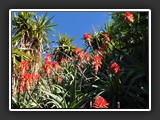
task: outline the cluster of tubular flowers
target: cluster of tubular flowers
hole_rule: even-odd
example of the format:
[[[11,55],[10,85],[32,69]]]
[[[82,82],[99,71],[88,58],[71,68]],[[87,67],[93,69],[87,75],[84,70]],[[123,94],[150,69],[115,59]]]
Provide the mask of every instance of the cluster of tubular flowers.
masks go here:
[[[124,15],[124,21],[129,23],[133,23],[134,21],[134,17],[132,13],[130,12],[125,12]]]
[[[102,97],[101,96],[97,96],[94,101],[93,104],[93,108],[108,108],[109,103]]]
[[[63,63],[67,63],[67,60],[65,58],[61,58],[61,61],[59,62]]]
[[[49,75],[50,75],[52,71],[52,67],[51,56],[52,55],[48,54],[45,56],[45,61],[43,65],[43,71],[47,73]]]
[[[89,62],[90,60],[90,54],[89,53],[85,53],[84,57],[85,55],[85,60]]]
[[[56,61],[54,61],[53,64],[53,66],[56,72],[59,72],[61,69],[59,63]]]
[[[32,77],[29,73],[25,73],[23,74],[22,74],[20,79],[21,79],[19,90],[20,90],[20,94],[23,94],[24,93],[24,89],[25,87],[28,93],[29,95],[30,93],[30,86],[32,83]]]
[[[83,61],[84,57],[84,53],[77,47],[75,47],[75,54],[79,57],[77,58],[81,61]]]
[[[20,61],[19,67],[19,71],[22,73],[20,74],[24,74],[29,68],[28,61],[24,60],[21,62]]]
[[[52,62],[54,63],[52,65],[51,59],[51,55],[49,54],[48,53],[45,57],[45,61],[43,65],[43,71],[46,72],[49,76],[52,72],[52,68],[54,68],[56,72],[59,72],[61,70],[58,62],[56,61]]]
[[[91,47],[91,35],[89,33],[85,33],[83,37],[86,42],[88,42],[88,43]]]
[[[76,55],[77,55],[80,50],[78,47],[77,48],[76,46],[74,50]]]
[[[99,55],[95,55],[92,60],[92,64],[94,68],[95,74],[97,75],[99,67],[101,67],[102,62],[101,61],[101,57]]]
[[[45,61],[51,61],[51,55],[49,54],[48,53],[45,57]]]
[[[51,74],[52,70],[52,65],[51,61],[48,61],[48,60],[44,62],[43,67],[44,72],[46,72],[49,76]]]
[[[62,78],[59,76],[54,77],[56,78],[57,83],[59,83],[59,85],[62,81]]]
[[[21,78],[20,87],[19,88],[20,94],[23,94],[24,92],[25,87],[28,93],[29,95],[30,93],[30,87],[32,83],[33,80],[37,81],[39,78],[39,76],[33,73],[31,74],[27,73],[23,73],[25,74],[22,74],[20,80]]]
[[[29,95],[30,93],[30,87],[32,83],[32,79],[33,80],[37,81],[39,78],[39,76],[33,73],[31,74],[30,74],[25,71],[29,69],[28,62],[29,61],[22,61],[19,65],[19,69],[21,72],[20,83],[19,90],[20,94],[23,94],[24,92],[25,87]]]
[[[103,37],[103,39],[107,41],[108,42],[110,42],[110,39],[108,34],[104,34]]]
[[[119,65],[115,62],[111,61],[110,64],[109,68],[112,73],[112,74],[116,75],[120,73],[121,70]]]

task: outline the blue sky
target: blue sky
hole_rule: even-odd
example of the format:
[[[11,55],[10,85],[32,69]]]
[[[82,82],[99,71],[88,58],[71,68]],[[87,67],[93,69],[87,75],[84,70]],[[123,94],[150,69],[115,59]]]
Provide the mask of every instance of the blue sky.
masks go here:
[[[108,15],[111,12],[48,12],[48,18],[55,16],[52,23],[54,24],[58,24],[59,25],[54,28],[56,31],[57,32],[61,34],[66,34],[72,37],[75,36],[76,38],[72,43],[72,44],[76,44],[76,46],[81,47],[83,47],[84,40],[81,38],[83,38],[83,34],[87,32],[89,33],[93,33],[93,26],[95,27],[96,31],[98,31],[100,27],[98,26],[104,27],[104,23],[110,19]],[[39,16],[45,14],[45,12],[37,12],[35,13]],[[54,38],[53,36],[49,38],[52,40],[55,40],[56,38],[56,37]]]

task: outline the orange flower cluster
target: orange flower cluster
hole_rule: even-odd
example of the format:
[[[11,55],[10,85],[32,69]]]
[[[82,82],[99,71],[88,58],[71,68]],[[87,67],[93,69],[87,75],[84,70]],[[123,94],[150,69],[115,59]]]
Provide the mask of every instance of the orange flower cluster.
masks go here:
[[[21,72],[20,83],[19,90],[20,94],[23,94],[24,92],[25,87],[28,93],[29,95],[30,93],[30,87],[32,83],[32,79],[33,80],[37,81],[39,78],[39,76],[33,73],[32,74],[26,73],[26,69],[27,71],[29,69],[28,62],[29,61],[22,61],[19,65],[19,70],[23,72]]]
[[[54,61],[53,64],[53,66],[56,72],[59,72],[61,69],[58,62],[56,61]]]
[[[60,76],[56,76],[56,80],[58,84],[59,82],[59,85],[62,81],[62,78]]]
[[[90,61],[90,54],[89,53],[85,53],[84,57],[85,55],[85,60],[88,61]]]
[[[45,57],[45,61],[51,61],[51,55],[49,54],[48,53]]]
[[[41,69],[49,75],[52,73],[52,67],[54,67],[55,71],[58,72],[61,70],[58,62],[56,61],[52,62],[54,63],[52,65],[51,58],[50,54],[47,54],[45,57],[45,61],[43,65],[43,69]]]
[[[134,17],[132,13],[130,12],[125,12],[124,15],[124,21],[128,22],[129,23],[133,23],[134,21]]]
[[[108,108],[109,103],[102,97],[101,96],[97,96],[99,97],[96,97],[93,104],[93,108]]]
[[[84,41],[85,39],[91,47],[91,35],[89,33],[85,33],[83,37],[84,37]]]
[[[110,64],[109,68],[111,72],[115,75],[119,74],[121,70],[119,65],[115,62],[111,61]]]
[[[52,70],[51,56],[52,55],[48,54],[45,56],[45,62],[44,62],[42,70],[48,74],[49,76],[51,74]]]
[[[97,75],[99,67],[101,67],[102,61],[101,63],[101,59],[99,55],[95,55],[92,60],[92,64],[94,68],[95,72],[96,76]]]
[[[24,74],[26,71],[27,70],[29,69],[28,61],[24,60],[21,62],[20,61],[19,67],[19,71],[22,73],[20,74]]]
[[[80,50],[78,47],[77,48],[76,46],[74,50],[76,55],[77,55]]]
[[[52,65],[51,61],[45,61],[45,63],[43,65],[43,69],[49,76],[51,74],[52,70]]]
[[[90,59],[90,54],[86,52],[87,53],[83,53],[78,47],[75,47],[75,54],[79,57],[77,58],[81,61],[85,61],[84,60],[87,62],[88,61],[89,63]]]
[[[75,47],[75,53],[81,61],[84,59],[84,55],[82,51],[77,47]]]
[[[61,58],[61,63],[67,63],[67,60],[65,58]]]
[[[31,74],[27,73],[23,73],[25,74],[22,74],[20,80],[21,78],[20,87],[19,88],[20,94],[23,94],[24,92],[25,87],[28,93],[29,95],[30,93],[30,87],[32,83],[33,80],[37,81],[39,78],[39,76],[33,73]]]
[[[104,34],[103,36],[104,40],[107,40],[105,41],[110,42],[110,39],[108,34]]]
[[[84,55],[82,51],[78,51],[77,55],[80,60],[83,60],[84,59]]]
[[[26,88],[29,95],[30,93],[30,86],[32,83],[32,77],[29,73],[25,73],[21,75],[21,79],[20,86],[19,91],[20,89],[20,94],[23,94],[24,92],[24,88]]]

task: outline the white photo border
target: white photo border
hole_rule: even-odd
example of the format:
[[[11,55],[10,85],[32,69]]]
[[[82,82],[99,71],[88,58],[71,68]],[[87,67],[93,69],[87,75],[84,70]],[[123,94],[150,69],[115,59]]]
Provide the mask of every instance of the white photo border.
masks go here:
[[[9,12],[9,110],[12,111],[151,111],[151,9],[10,9]],[[114,11],[121,12],[129,11],[138,12],[148,12],[149,14],[149,109],[12,109],[11,106],[11,83],[12,79],[11,72],[11,59],[12,55],[11,50],[12,49],[11,46],[11,16],[12,12],[17,12],[19,11],[31,11],[38,12],[36,11],[45,12],[116,12]]]

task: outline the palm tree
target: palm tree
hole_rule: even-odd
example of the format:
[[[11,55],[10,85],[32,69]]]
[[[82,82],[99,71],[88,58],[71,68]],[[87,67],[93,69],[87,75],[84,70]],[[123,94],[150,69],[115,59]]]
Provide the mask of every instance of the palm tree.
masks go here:
[[[17,72],[19,62],[23,60],[24,59],[30,61],[31,67],[31,72],[32,72],[38,73],[39,68],[41,64],[41,59],[42,59],[41,55],[43,47],[43,45],[47,44],[49,40],[47,34],[50,33],[54,26],[56,26],[55,24],[51,24],[53,17],[52,17],[49,19],[47,19],[47,13],[44,15],[40,16],[40,18],[37,17],[35,13],[31,12],[19,12],[12,15],[12,81],[14,84],[15,86],[16,80],[16,70]]]
[[[12,34],[17,37],[14,42],[20,51],[21,51],[38,59],[36,60],[38,61],[33,61],[33,66],[31,67],[35,69],[31,69],[34,70],[37,74],[38,70],[38,67],[36,63],[41,60],[42,46],[43,48],[44,43],[48,44],[49,39],[47,35],[52,30],[54,26],[57,26],[54,24],[50,25],[53,18],[53,17],[47,20],[47,13],[43,16],[41,16],[38,20],[38,17],[34,14],[36,13],[26,12],[18,12],[18,15],[14,15],[12,19]]]
[[[47,34],[51,34],[52,35],[51,31],[53,31],[53,28],[57,25],[55,24],[51,24],[52,20],[54,16],[50,18],[47,21],[47,14],[46,12],[44,16],[40,16],[39,20],[38,18],[35,14],[34,16],[35,20],[34,21],[36,26],[35,35],[35,43],[33,44],[34,50],[34,56],[39,56],[37,57],[41,58],[41,55],[43,51],[41,50],[43,50],[43,46],[50,46],[48,45],[49,43],[49,39],[47,35]],[[32,63],[34,64],[35,68],[34,70],[37,72],[39,65],[37,62]]]
[[[70,57],[75,55],[74,50],[75,46],[71,44],[72,40],[73,42],[75,38],[74,37],[70,37],[66,34],[64,35],[59,35],[57,36],[58,40],[57,42],[58,46],[54,51],[53,54],[54,55],[54,59],[59,62],[62,58],[70,59]]]

